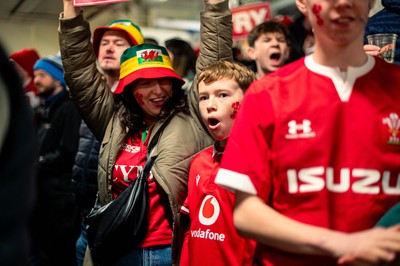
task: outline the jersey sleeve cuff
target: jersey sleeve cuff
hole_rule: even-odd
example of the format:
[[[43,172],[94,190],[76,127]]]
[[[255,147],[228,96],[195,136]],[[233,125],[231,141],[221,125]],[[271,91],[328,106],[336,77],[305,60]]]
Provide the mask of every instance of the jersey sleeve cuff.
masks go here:
[[[190,215],[188,214],[190,213],[188,208],[185,206],[181,206],[180,212],[186,215]]]
[[[231,191],[240,191],[253,195],[257,195],[257,192],[255,188],[248,175],[243,174],[229,170],[221,168],[218,171],[215,181],[215,183]]]

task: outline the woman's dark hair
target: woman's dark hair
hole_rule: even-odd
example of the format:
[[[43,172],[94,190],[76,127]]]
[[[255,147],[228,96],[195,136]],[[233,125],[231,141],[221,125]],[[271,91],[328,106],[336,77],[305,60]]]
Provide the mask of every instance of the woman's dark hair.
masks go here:
[[[116,112],[118,112],[120,116],[122,125],[129,129],[130,134],[134,135],[138,134],[146,127],[145,122],[145,114],[133,95],[132,91],[133,83],[131,85],[125,88],[122,94],[115,95],[116,103]],[[159,119],[163,119],[169,116],[173,110],[175,113],[182,112],[188,114],[189,110],[186,96],[179,82],[172,77],[173,94],[165,103],[158,118]],[[122,105],[126,108],[121,108]]]

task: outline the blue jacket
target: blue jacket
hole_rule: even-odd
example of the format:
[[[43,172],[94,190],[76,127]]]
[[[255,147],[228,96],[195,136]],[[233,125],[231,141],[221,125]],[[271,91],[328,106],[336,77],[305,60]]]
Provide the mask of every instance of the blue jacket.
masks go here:
[[[400,64],[400,0],[382,0],[383,9],[371,17],[370,18],[368,23],[366,27],[365,36],[372,34],[381,33],[394,33],[398,35],[397,42],[396,41],[395,62],[396,64]]]
[[[99,142],[84,122],[82,120],[80,128],[80,135],[78,151],[75,158],[75,163],[73,167],[73,174],[72,179],[73,189],[76,201],[81,213],[85,216],[89,213],[94,204],[98,190],[97,181],[97,170],[100,146]]]

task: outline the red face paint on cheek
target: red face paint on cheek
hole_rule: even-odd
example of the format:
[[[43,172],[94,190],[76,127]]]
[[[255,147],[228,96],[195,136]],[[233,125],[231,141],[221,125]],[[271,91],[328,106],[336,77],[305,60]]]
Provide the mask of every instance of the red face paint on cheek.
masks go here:
[[[232,103],[232,107],[233,111],[231,115],[230,114],[230,118],[234,120],[235,119],[240,106],[240,103],[238,102],[234,102],[236,103]]]
[[[144,105],[143,96],[141,93],[135,93],[135,97],[139,105],[143,106]]]
[[[320,11],[322,10],[322,6],[317,4],[314,4],[312,8],[312,10],[313,14],[318,15],[319,15]]]
[[[322,6],[317,4],[314,4],[312,8],[312,11],[314,15],[315,15],[317,20],[317,24],[318,26],[322,26],[324,23],[320,16],[320,13],[322,9]]]

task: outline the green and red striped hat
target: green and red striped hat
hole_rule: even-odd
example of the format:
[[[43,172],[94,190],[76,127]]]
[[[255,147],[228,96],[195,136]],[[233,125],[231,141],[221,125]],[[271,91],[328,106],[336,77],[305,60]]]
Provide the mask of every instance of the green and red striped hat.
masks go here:
[[[144,43],[144,38],[139,27],[140,26],[135,25],[132,21],[125,19],[121,19],[119,20],[115,20],[108,24],[109,25],[97,27],[94,31],[93,36],[93,45],[96,56],[98,56],[99,49],[100,43],[102,37],[105,32],[111,30],[122,31],[126,33],[128,35],[130,44],[134,46]]]
[[[147,43],[131,47],[125,50],[121,57],[120,76],[118,85],[114,93],[118,94],[122,93],[127,86],[139,79],[171,78],[177,81],[182,86],[185,82],[173,69],[171,61],[167,51],[164,47]]]

